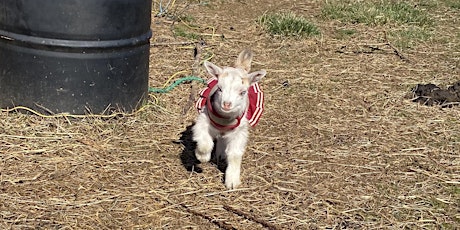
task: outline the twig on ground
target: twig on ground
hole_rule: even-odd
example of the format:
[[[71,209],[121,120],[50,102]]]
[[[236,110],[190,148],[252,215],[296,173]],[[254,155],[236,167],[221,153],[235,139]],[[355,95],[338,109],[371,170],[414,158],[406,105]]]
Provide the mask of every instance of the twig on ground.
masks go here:
[[[183,204],[181,204],[182,207],[186,209],[186,211],[192,214],[200,217],[205,219],[223,229],[228,230],[236,230],[236,228],[231,225],[219,220],[213,218],[202,213],[191,209],[185,205]]]
[[[41,171],[43,172],[40,172],[33,177],[29,178],[24,178],[26,177],[22,178],[10,179],[1,180],[0,182],[9,182],[14,185],[18,183],[23,183],[27,181],[34,181],[38,179],[45,171]]]
[[[252,214],[247,213],[229,206],[228,205],[224,205],[223,208],[228,211],[232,212],[247,219],[255,222],[260,224],[266,228],[272,230],[280,230],[281,228],[271,223],[259,218]]]
[[[388,39],[386,31],[384,33],[384,37],[386,45],[390,47],[394,52],[401,60],[409,62],[409,59],[400,52],[396,47],[392,45]]]
[[[194,51],[194,62],[192,66],[192,76],[197,76],[199,72],[199,65],[200,65],[202,49],[203,45],[201,41],[199,42],[197,42]],[[187,112],[193,105],[195,101],[195,98],[196,90],[194,86],[194,84],[191,84],[189,99],[186,105],[183,109],[183,114],[185,115]]]

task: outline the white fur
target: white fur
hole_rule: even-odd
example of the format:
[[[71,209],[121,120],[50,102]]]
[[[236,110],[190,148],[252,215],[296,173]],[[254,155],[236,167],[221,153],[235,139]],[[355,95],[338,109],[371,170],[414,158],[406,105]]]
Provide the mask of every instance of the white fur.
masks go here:
[[[211,157],[211,153],[214,147],[214,139],[216,142],[216,154],[219,159],[226,159],[228,164],[225,174],[225,184],[228,189],[235,189],[241,184],[240,176],[242,157],[244,153],[248,139],[248,132],[249,124],[247,119],[244,115],[248,108],[249,101],[247,95],[247,91],[250,85],[257,82],[265,76],[266,72],[262,70],[251,73],[249,73],[252,60],[252,52],[245,50],[240,53],[234,67],[220,67],[212,63],[206,61],[204,64],[209,74],[218,79],[218,86],[220,90],[217,91],[213,101],[213,108],[220,114],[234,119],[242,115],[243,117],[239,126],[232,130],[224,131],[217,129],[211,124],[205,108],[199,115],[193,128],[193,140],[197,142],[197,147],[195,153],[198,160],[203,163],[209,161]]]

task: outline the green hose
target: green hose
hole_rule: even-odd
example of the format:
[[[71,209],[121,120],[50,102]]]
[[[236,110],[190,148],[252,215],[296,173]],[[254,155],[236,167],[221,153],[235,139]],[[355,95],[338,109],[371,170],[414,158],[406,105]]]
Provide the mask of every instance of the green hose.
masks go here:
[[[174,81],[172,84],[164,88],[155,88],[149,87],[149,89],[148,89],[150,93],[166,93],[172,90],[179,85],[185,82],[192,81],[198,81],[202,83],[206,83],[207,82],[203,79],[195,76],[187,76]]]

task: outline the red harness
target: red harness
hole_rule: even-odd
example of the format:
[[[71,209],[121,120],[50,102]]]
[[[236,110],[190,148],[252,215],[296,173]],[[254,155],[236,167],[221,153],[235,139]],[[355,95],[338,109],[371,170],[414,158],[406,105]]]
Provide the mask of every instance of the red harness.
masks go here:
[[[241,115],[235,119],[231,119],[224,117],[216,112],[212,106],[211,99],[213,95],[217,89],[217,85],[218,79],[213,77],[207,81],[208,86],[200,92],[200,97],[197,101],[195,105],[199,112],[203,112],[203,108],[206,106],[210,120],[214,127],[220,130],[231,130],[239,126],[242,119],[245,115],[248,120],[250,125],[253,127],[258,124],[259,121],[264,109],[264,96],[262,91],[257,83],[252,84],[249,88],[247,93],[249,100],[249,104],[247,110]]]

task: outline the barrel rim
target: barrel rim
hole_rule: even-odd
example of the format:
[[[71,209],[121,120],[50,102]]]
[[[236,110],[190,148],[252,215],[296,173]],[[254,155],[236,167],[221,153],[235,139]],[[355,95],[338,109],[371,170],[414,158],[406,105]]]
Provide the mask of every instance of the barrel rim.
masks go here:
[[[74,40],[60,39],[48,38],[33,36],[25,35],[11,32],[3,30],[0,30],[0,40],[17,41],[34,45],[58,47],[77,48],[106,48],[119,47],[134,46],[147,43],[152,36],[152,31],[150,30],[147,32],[138,36],[124,39],[112,40]]]

